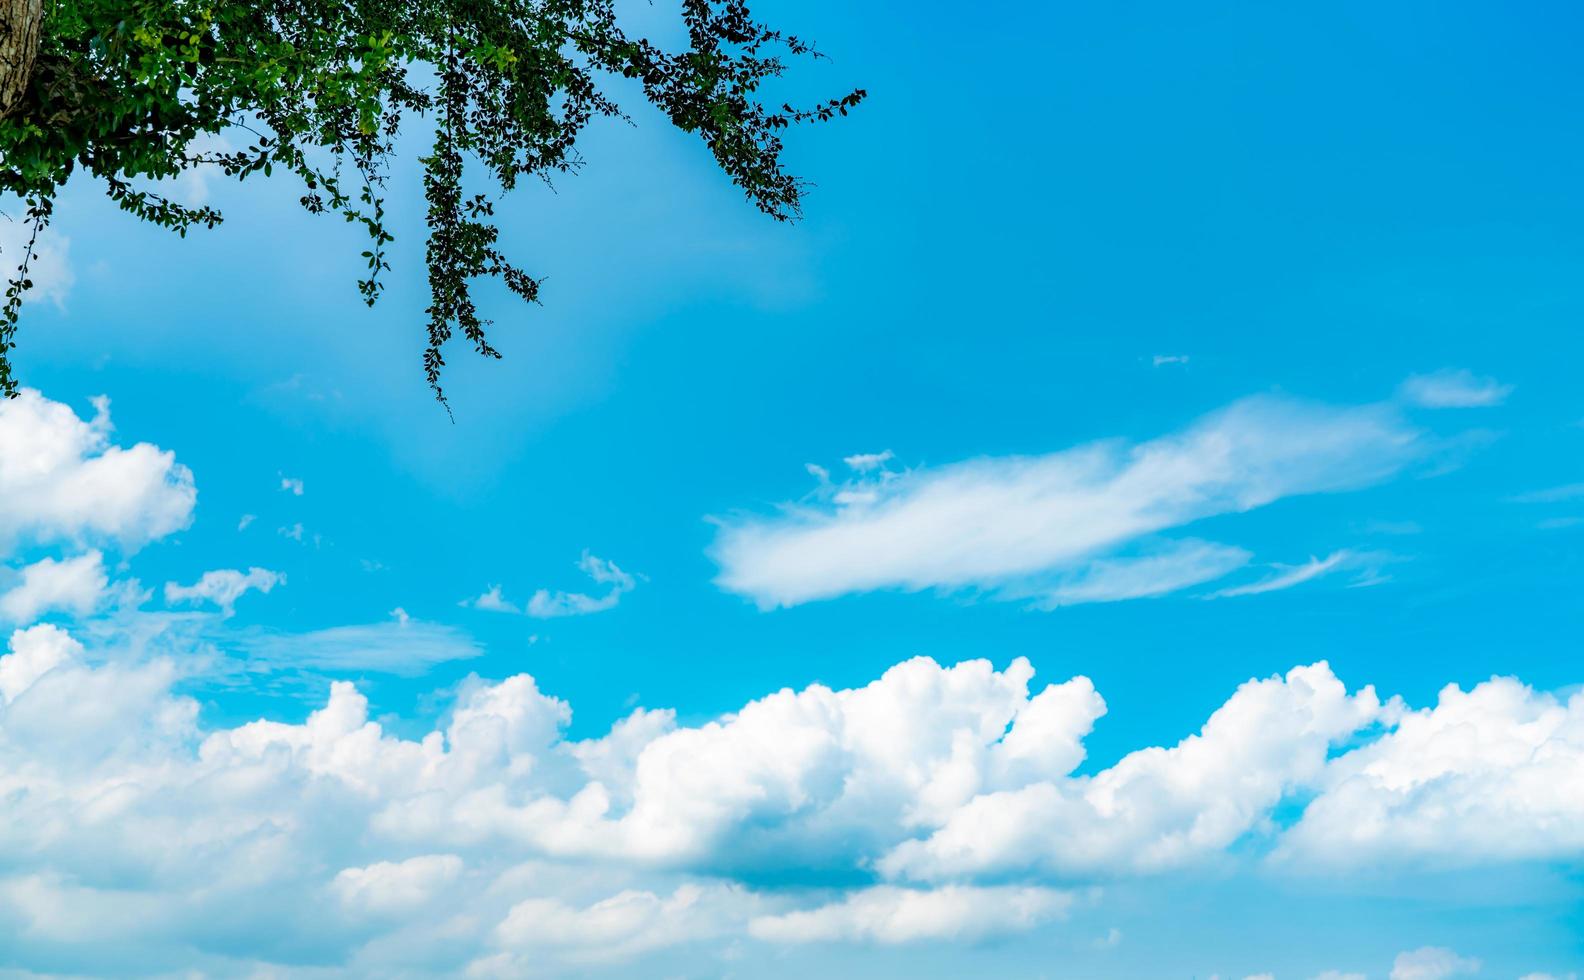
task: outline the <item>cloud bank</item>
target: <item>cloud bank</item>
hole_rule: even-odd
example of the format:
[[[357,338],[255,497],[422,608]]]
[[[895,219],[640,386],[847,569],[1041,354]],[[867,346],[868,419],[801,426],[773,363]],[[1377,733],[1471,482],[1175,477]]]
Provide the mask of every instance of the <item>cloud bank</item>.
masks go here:
[[[780,690],[706,724],[679,726],[670,711],[639,709],[598,739],[566,739],[572,709],[526,675],[464,684],[442,724],[418,738],[401,738],[371,718],[366,696],[344,681],[301,723],[261,720],[234,727],[205,726],[173,660],[89,652],[58,626],[15,631],[0,662],[0,796],[11,802],[0,835],[0,943],[12,962],[101,974],[131,953],[152,969],[208,963],[317,963],[362,973],[394,969],[420,950],[427,973],[509,975],[547,964],[601,964],[688,944],[742,941],[780,945],[962,941],[1025,930],[1063,918],[1081,887],[1252,857],[1290,875],[1359,862],[1444,866],[1584,854],[1584,695],[1563,700],[1505,678],[1443,691],[1436,705],[1416,710],[1345,686],[1323,662],[1242,684],[1198,731],[1171,745],[1141,747],[1091,775],[1078,774],[1087,735],[1107,709],[1085,677],[1036,688],[1029,663],[904,661],[861,688]],[[795,870],[807,886],[768,888],[758,883]]]

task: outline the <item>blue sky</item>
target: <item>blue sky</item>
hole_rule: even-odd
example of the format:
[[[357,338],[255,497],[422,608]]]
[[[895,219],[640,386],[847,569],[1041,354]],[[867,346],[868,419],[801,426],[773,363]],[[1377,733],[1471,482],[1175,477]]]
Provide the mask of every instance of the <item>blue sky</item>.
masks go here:
[[[23,480],[0,509],[8,631],[53,625],[25,643],[58,684],[150,691],[128,718],[197,713],[120,751],[40,757],[83,782],[248,757],[237,726],[268,718],[290,759],[272,772],[303,807],[275,820],[299,910],[258,899],[239,870],[265,860],[221,831],[263,811],[182,785],[192,815],[134,820],[213,847],[101,881],[19,829],[0,871],[0,970],[95,974],[124,969],[127,949],[154,972],[379,975],[539,969],[631,975],[1116,976],[1516,976],[1577,970],[1584,736],[1578,657],[1584,418],[1577,380],[1584,252],[1584,74],[1574,52],[1578,15],[1562,5],[1336,4],[1310,10],[1147,4],[957,7],[766,4],[764,16],[817,39],[832,59],[795,72],[795,93],[866,87],[872,98],[849,120],[795,134],[791,165],[814,181],[804,222],[779,227],[754,214],[698,147],[650,113],[590,133],[585,172],[503,204],[504,240],[544,285],[542,308],[486,292],[501,363],[451,355],[452,424],[422,386],[421,210],[414,171],[393,175],[394,275],[376,310],[358,302],[356,234],[299,213],[289,184],[187,181],[229,220],[184,241],[126,220],[87,185],[67,190],[17,361],[37,400],[11,412],[13,461],[67,439],[108,395],[108,420],[58,472],[143,442],[175,454],[82,499]],[[516,741],[428,788],[345,788],[373,771],[410,769],[416,741],[511,695],[549,746]],[[348,771],[307,749],[310,713],[352,703],[351,680],[390,744]],[[641,740],[677,769],[594,771],[593,747],[637,708],[676,712]],[[483,793],[567,802],[596,782],[612,797],[605,820],[481,817]],[[1022,657],[1034,668],[1018,704],[1081,676],[1105,699],[1102,717],[1070,688],[1057,708],[991,708]],[[885,676],[904,692],[892,714],[810,706],[809,685],[857,691]],[[84,851],[139,848],[58,801],[19,818],[66,820]],[[103,574],[25,593],[27,568],[96,550]],[[232,611],[164,588],[258,568]],[[198,924],[181,896],[198,879],[259,917]],[[458,882],[483,882],[474,931],[428,932]],[[974,762],[930,741],[956,712],[983,738]],[[29,731],[0,740],[0,778],[27,784]],[[1135,823],[1093,807],[1107,780],[1137,789]],[[103,912],[141,937],[52,917],[55,900]],[[33,678],[0,711],[0,726],[31,724],[20,706],[49,693]],[[792,755],[813,731],[842,742],[841,761]],[[1161,761],[1129,753],[1177,746],[1225,706],[1224,725]],[[590,909],[620,893],[642,906],[615,926]],[[524,673],[563,709],[494,684]],[[1439,694],[1500,677],[1472,706]],[[369,822],[341,835],[317,826],[343,810]],[[417,800],[443,800],[454,816],[419,821]],[[931,773],[891,809],[900,772]],[[322,899],[344,917],[293,920]],[[765,728],[706,726],[736,712]],[[559,932],[615,952],[594,960]],[[917,656],[940,666],[886,675]]]

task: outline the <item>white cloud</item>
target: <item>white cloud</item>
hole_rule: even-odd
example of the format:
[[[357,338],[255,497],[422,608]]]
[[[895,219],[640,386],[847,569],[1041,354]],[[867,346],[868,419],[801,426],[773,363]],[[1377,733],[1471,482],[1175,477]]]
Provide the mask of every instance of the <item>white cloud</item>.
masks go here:
[[[1465,369],[1445,369],[1434,373],[1410,376],[1400,387],[1399,395],[1408,402],[1428,409],[1486,407],[1500,405],[1512,391],[1512,386],[1502,384],[1491,378],[1477,376]]]
[[[0,697],[6,702],[13,701],[45,674],[56,667],[75,661],[82,649],[80,644],[60,628],[45,624],[14,632],[10,637],[9,644],[10,653],[0,657]]]
[[[1345,972],[1334,970],[1327,970],[1315,976],[1312,980],[1368,980],[1365,974],[1353,972]]]
[[[1584,852],[1584,692],[1563,701],[1550,694],[1536,692],[1512,678],[1494,678],[1466,692],[1453,684],[1443,689],[1434,708],[1403,712],[1391,732],[1338,758],[1328,768],[1319,794],[1284,840],[1281,857],[1326,868],[1384,861],[1459,865],[1509,859],[1554,857]]]
[[[1388,406],[1334,408],[1271,397],[1254,397],[1209,415],[1182,433],[1131,446],[1111,441],[1041,456],[987,458],[824,488],[818,503],[788,505],[779,516],[725,520],[711,552],[722,568],[717,583],[770,608],[878,589],[989,589],[1014,598],[1027,595],[1045,578],[1076,573],[1097,557],[1116,557],[1118,550],[1166,530],[1211,516],[1251,510],[1287,496],[1357,488],[1390,477],[1419,452],[1419,439]]]
[[[529,616],[544,618],[584,615],[604,611],[615,607],[623,595],[632,590],[636,583],[634,577],[611,562],[599,558],[585,551],[578,564],[579,568],[597,584],[607,586],[605,594],[597,597],[581,593],[554,592],[544,589],[537,590],[530,598],[526,611]]]
[[[18,924],[27,939],[8,950],[12,960],[98,974],[118,972],[108,959],[190,964],[224,907],[248,910],[226,942],[227,957],[272,961],[275,929],[308,930],[342,954],[352,974],[412,972],[407,950],[425,950],[421,973],[519,975],[556,963],[572,967],[625,960],[681,945],[752,939],[774,943],[972,939],[1031,928],[1061,914],[1072,899],[1041,887],[951,887],[937,893],[880,886],[799,911],[806,902],[728,881],[693,880],[645,870],[646,862],[599,866],[545,864],[571,826],[593,814],[592,776],[629,783],[638,778],[630,757],[675,732],[668,712],[641,712],[606,740],[568,743],[559,735],[570,711],[524,676],[464,687],[447,726],[415,742],[394,737],[368,718],[368,703],[351,684],[335,683],[325,704],[300,725],[266,721],[206,731],[196,727],[196,703],[169,690],[176,677],[167,664],[90,668],[64,632],[41,626],[13,641],[15,652],[0,663],[8,704],[0,716],[0,789],[16,802],[0,832],[0,843],[13,858],[0,874],[0,916]],[[1016,684],[974,664],[949,688],[936,689],[951,717],[967,717],[949,701],[989,682],[1014,695]],[[1008,763],[1030,763],[1052,745],[1025,733],[1007,754]],[[906,705],[873,700],[873,711]],[[910,683],[928,679],[920,663]]]
[[[1028,930],[1066,912],[1074,900],[1069,893],[1042,887],[994,886],[947,886],[930,890],[878,886],[855,892],[838,901],[812,909],[754,918],[748,925],[750,936],[777,943],[860,942],[895,944],[925,940],[970,941]]]
[[[633,766],[632,807],[614,819],[600,818],[563,844],[571,852],[616,853],[672,862],[779,866],[798,860],[817,867],[857,844],[866,858],[879,856],[911,828],[935,824],[984,789],[1049,771],[1067,772],[1082,759],[1081,738],[1104,707],[1085,678],[1027,695],[1031,668],[1021,659],[1003,673],[978,660],[943,669],[925,658],[899,664],[867,687],[837,692],[817,685],[797,693],[785,691],[751,703],[722,721],[665,733],[643,747]]]
[[[34,256],[29,265],[28,277],[34,283],[27,295],[29,301],[43,300],[51,302],[58,308],[63,308],[75,280],[69,260],[70,239],[51,229],[45,229],[34,244]],[[0,273],[7,282],[16,274],[24,257],[31,231],[26,222],[8,214],[0,217]]]
[[[555,898],[530,898],[514,905],[495,931],[498,942],[509,950],[570,952],[573,962],[622,961],[656,949],[716,937],[725,925],[739,919],[747,897],[739,887],[684,884],[665,897],[646,890],[627,890],[580,908]],[[491,973],[506,968],[517,975],[530,966],[533,957],[520,961],[506,956],[491,964]]]
[[[439,892],[457,880],[465,869],[461,857],[447,854],[421,856],[397,862],[383,861],[363,867],[346,868],[336,874],[329,887],[343,905],[360,913],[382,916],[421,912],[433,901]]]
[[[1155,367],[1178,365],[1185,365],[1189,363],[1190,359],[1189,355],[1155,355],[1152,359],[1152,365]]]
[[[237,528],[239,532],[246,530],[256,519],[256,515],[250,514],[243,514],[239,520]]]
[[[145,442],[126,448],[110,444],[111,425],[108,399],[95,399],[96,415],[86,422],[65,405],[45,399],[37,392],[25,388],[17,399],[0,400],[0,552],[18,540],[112,541],[129,551],[190,524],[196,493],[190,472],[175,461],[173,454]]]
[[[1097,559],[1088,563],[1062,583],[1050,589],[1035,605],[1046,608],[1090,602],[1101,602],[1160,596],[1222,577],[1246,565],[1252,556],[1242,549],[1191,539],[1170,543],[1159,553],[1143,557]]]
[[[15,623],[30,623],[46,612],[62,609],[84,617],[97,607],[107,588],[107,579],[100,551],[91,551],[75,557],[58,561],[52,558],[45,558],[22,569],[20,583],[0,596],[0,618]]]
[[[849,468],[861,473],[873,471],[883,468],[885,464],[893,458],[893,453],[889,449],[879,453],[859,454],[844,457],[843,461]]]
[[[1445,980],[1452,977],[1470,975],[1479,972],[1482,963],[1477,959],[1465,958],[1446,947],[1424,947],[1416,950],[1400,953],[1395,959],[1389,980]]]
[[[1293,787],[1311,784],[1323,774],[1330,747],[1378,717],[1381,705],[1370,687],[1350,696],[1324,663],[1291,670],[1286,676],[1247,682],[1209,719],[1202,730],[1171,748],[1142,748],[1089,778],[1048,772],[1014,787],[979,793],[953,811],[929,835],[901,842],[877,864],[890,877],[917,880],[947,880],[969,876],[1023,874],[1039,870],[1059,877],[1124,871],[1151,872],[1180,866],[1218,853],[1260,825]]]
[[[375,671],[413,677],[438,663],[475,658],[484,651],[469,635],[454,627],[415,620],[398,607],[391,622],[343,626],[296,634],[265,632],[245,635],[240,642],[249,667],[274,670],[308,668],[333,671]]]
[[[1322,559],[1313,556],[1306,564],[1289,567],[1261,581],[1220,590],[1212,594],[1211,598],[1235,597],[1267,593],[1291,588],[1338,570],[1356,556],[1346,550],[1340,550]]]
[[[504,598],[501,584],[491,586],[479,596],[462,600],[459,605],[481,610],[516,614],[522,611],[516,604]]]
[[[534,618],[552,618],[592,614],[611,609],[618,605],[622,596],[636,587],[636,578],[612,563],[584,551],[577,567],[597,584],[607,586],[605,593],[598,596],[540,589],[531,595],[525,609],[506,598],[501,584],[491,584],[481,595],[461,600],[459,606],[480,610],[511,614],[525,613]]]
[[[280,489],[295,496],[301,497],[304,492],[304,482],[300,479],[282,476],[280,482]]]
[[[285,582],[285,575],[258,567],[250,567],[246,573],[232,569],[206,571],[194,585],[182,586],[174,582],[165,583],[164,593],[167,603],[195,602],[209,602],[219,606],[226,616],[233,614],[235,602],[248,591],[255,590],[267,594],[276,586]]]
[[[1061,917],[1073,899],[1062,882],[1163,870],[1217,857],[1244,838],[1281,839],[1271,816],[1280,804],[1350,777],[1370,747],[1335,753],[1372,725],[1418,716],[1381,707],[1370,690],[1349,694],[1323,664],[1243,685],[1196,735],[1172,747],[1144,747],[1091,775],[1077,775],[1085,737],[1105,706],[1086,679],[1031,689],[1032,669],[1020,659],[1001,672],[980,660],[945,668],[923,658],[903,662],[863,688],[781,690],[711,722],[679,727],[672,712],[637,710],[601,739],[568,740],[571,708],[525,676],[462,683],[442,723],[420,737],[401,737],[374,719],[365,694],[339,681],[305,721],[204,725],[174,663],[104,646],[87,652],[58,627],[17,631],[0,663],[0,785],[8,816],[0,825],[0,923],[10,966],[92,975],[177,966],[238,974],[248,962],[291,970],[305,947],[279,945],[277,936],[312,940],[315,960],[349,975],[512,975],[641,957],[647,970],[669,949],[718,950],[746,943],[969,941],[1040,926]],[[1524,760],[1482,730],[1422,754],[1449,766],[1461,754]],[[1465,836],[1459,846],[1500,849],[1500,839],[1531,833],[1474,820],[1487,836]],[[791,871],[838,883],[807,890],[764,885]],[[1399,858],[1385,849],[1368,858],[1380,866]]]

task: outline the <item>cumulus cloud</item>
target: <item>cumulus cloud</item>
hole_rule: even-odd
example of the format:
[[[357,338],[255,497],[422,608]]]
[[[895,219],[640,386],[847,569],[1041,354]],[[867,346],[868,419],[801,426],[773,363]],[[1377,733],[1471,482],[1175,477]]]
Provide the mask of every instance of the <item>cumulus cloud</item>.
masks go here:
[[[603,738],[569,743],[562,734],[571,710],[526,676],[464,685],[446,726],[415,741],[395,737],[369,718],[368,700],[350,683],[333,683],[327,701],[300,724],[261,720],[232,728],[200,729],[195,701],[171,691],[178,676],[169,662],[91,666],[77,643],[54,626],[17,633],[0,665],[0,790],[16,803],[0,831],[0,843],[14,859],[0,875],[0,922],[14,956],[97,974],[130,949],[147,965],[219,950],[273,962],[272,932],[303,929],[353,961],[389,954],[406,936],[440,958],[431,972],[518,975],[534,963],[600,963],[728,935],[768,942],[893,942],[990,936],[1032,928],[1064,912],[1068,895],[1042,887],[870,888],[806,906],[795,894],[759,893],[743,883],[686,877],[719,857],[695,845],[752,822],[795,819],[798,804],[785,796],[759,808],[752,798],[806,754],[812,732],[787,731],[781,745],[760,742],[793,705],[779,695],[702,729],[676,729],[671,713],[638,711]],[[865,758],[863,780],[922,788],[925,799],[896,799],[884,818],[949,805],[965,791],[962,776],[924,758],[897,774],[885,770],[916,750],[887,736],[898,730],[927,735],[943,720],[975,730],[926,741],[967,763],[965,738],[982,743],[1006,778],[1081,756],[1066,709],[1094,696],[1082,682],[1026,697],[1026,666],[1007,676],[980,662],[948,670],[920,661],[866,691],[813,691],[807,725],[842,701],[856,702],[843,739]],[[698,771],[712,761],[734,769],[684,788],[666,785],[672,766]],[[215,903],[247,908],[246,930],[214,935]],[[584,859],[604,854],[606,871],[559,870],[545,858]],[[831,857],[852,869],[859,857],[817,833]],[[637,824],[621,825],[612,808],[647,813]],[[852,800],[843,821],[866,820],[864,801]],[[696,833],[685,822],[701,813],[714,822]],[[788,779],[823,782],[824,774],[785,772]],[[1008,712],[1026,720],[1006,734]],[[862,795],[882,798],[886,787],[871,785]]]
[[[282,476],[280,480],[280,490],[299,497],[303,496],[304,490],[304,483],[301,479]]]
[[[1465,958],[1446,947],[1424,947],[1416,950],[1400,953],[1395,959],[1389,980],[1446,980],[1453,977],[1469,975],[1479,972],[1482,963],[1477,959]]]
[[[811,909],[755,918],[747,924],[750,936],[778,943],[861,942],[896,944],[927,940],[974,941],[1001,934],[1024,932],[1065,912],[1074,900],[1069,893],[1048,888],[1005,886],[947,886],[931,890],[878,886],[851,893],[842,900]]]
[[[631,591],[636,585],[635,577],[624,571],[613,563],[597,557],[585,551],[577,566],[597,585],[607,586],[604,594],[597,597],[582,593],[572,593],[540,589],[531,596],[526,609],[527,615],[539,618],[550,618],[591,614],[614,608],[624,594]]]
[[[1083,758],[1081,739],[1104,706],[1088,681],[1081,678],[1028,695],[1032,668],[1022,659],[1000,673],[983,660],[945,668],[922,658],[900,664],[866,687],[838,692],[816,685],[799,692],[784,691],[753,702],[719,722],[664,733],[643,747],[633,763],[632,804],[624,813],[612,813],[604,798],[585,800],[593,819],[561,845],[577,853],[618,853],[651,860],[713,867],[724,861],[743,867],[839,867],[852,860],[854,844],[866,861],[882,854],[910,828],[936,824],[981,790],[1049,771],[1067,772]]]
[[[465,869],[462,859],[454,854],[420,856],[400,861],[382,861],[363,867],[346,868],[337,873],[328,888],[344,906],[358,913],[377,916],[396,916],[422,911],[434,901],[442,889],[456,881]]]
[[[174,662],[105,649],[90,653],[56,625],[16,631],[0,664],[0,793],[9,808],[0,828],[0,942],[13,965],[94,975],[140,970],[324,963],[354,975],[516,975],[557,966],[571,970],[693,945],[970,941],[1040,927],[1065,915],[1076,883],[1161,871],[1222,857],[1240,841],[1282,841],[1277,808],[1376,771],[1377,756],[1415,755],[1441,772],[1533,766],[1569,724],[1541,694],[1523,693],[1537,713],[1514,715],[1527,755],[1482,728],[1451,741],[1391,747],[1449,702],[1420,713],[1381,703],[1369,689],[1349,693],[1323,663],[1243,684],[1197,733],[1170,747],[1144,747],[1083,776],[1084,739],[1106,707],[1086,678],[1034,688],[1029,663],[904,661],[862,688],[781,690],[706,723],[681,726],[672,712],[639,709],[600,738],[569,740],[570,706],[526,675],[462,683],[441,725],[407,738],[377,721],[358,687],[338,680],[306,720],[205,726]],[[1498,856],[1531,825],[1474,820],[1455,846]],[[1584,806],[1559,789],[1548,822],[1583,824]],[[1577,855],[1584,845],[1558,831],[1550,853]],[[1401,860],[1396,848],[1368,851],[1376,864]],[[793,871],[810,886],[766,886]],[[1349,749],[1378,725],[1384,736]],[[1500,800],[1505,788],[1468,787]]]
[[[1376,719],[1382,706],[1370,687],[1350,695],[1324,663],[1291,670],[1286,676],[1247,682],[1211,716],[1201,731],[1170,748],[1140,749],[1091,777],[1067,777],[1048,772],[1019,786],[979,793],[954,810],[929,835],[901,842],[877,863],[891,877],[932,880],[1041,871],[1059,876],[1092,875],[1118,871],[1150,872],[1176,867],[1220,852],[1258,826],[1289,792],[1322,776],[1330,747]]]
[[[9,641],[9,653],[0,657],[0,697],[6,702],[14,701],[19,695],[55,667],[75,661],[82,649],[80,644],[57,626],[45,624],[14,632]]]
[[[1432,373],[1411,376],[1400,387],[1399,394],[1406,402],[1431,409],[1448,408],[1490,407],[1502,404],[1513,389],[1511,385],[1502,384],[1490,377],[1480,377],[1465,369],[1446,369]]]
[[[246,573],[234,569],[208,570],[193,585],[183,586],[173,582],[165,583],[164,594],[168,604],[209,602],[220,607],[225,616],[230,616],[238,599],[249,591],[257,591],[267,594],[277,585],[285,583],[285,575],[258,567],[250,567]]]
[[[95,399],[95,416],[85,421],[68,406],[45,399],[36,390],[24,389],[18,398],[0,401],[0,551],[20,540],[110,541],[129,551],[189,525],[197,496],[190,471],[175,461],[174,454],[144,442],[127,447],[112,445],[108,399]]]
[[[1413,860],[1436,865],[1482,863],[1494,860],[1554,857],[1584,851],[1584,693],[1566,699],[1533,690],[1512,678],[1494,678],[1466,692],[1452,684],[1441,691],[1435,707],[1401,713],[1390,733],[1335,760],[1326,771],[1319,794],[1285,838],[1280,856],[1319,867],[1349,866],[1364,862]]]
[[[1151,536],[1211,516],[1249,511],[1289,496],[1358,488],[1388,478],[1418,454],[1421,440],[1388,406],[1337,408],[1273,397],[1254,397],[1212,414],[1181,433],[1130,446],[1117,440],[1034,457],[989,458],[824,486],[816,503],[788,505],[777,516],[726,519],[711,550],[721,569],[717,584],[771,608],[877,589],[979,589],[1026,599],[1048,580],[1083,575],[1094,559],[1128,558],[1127,547],[1151,544]],[[1177,564],[1157,582],[1162,591],[1174,581],[1204,581]],[[1231,567],[1231,551],[1219,553],[1220,567]],[[1114,576],[1119,570],[1101,568],[1092,574]],[[1137,578],[1147,566],[1134,565],[1130,572]],[[1120,598],[1138,588],[1116,590]]]
[[[0,596],[0,618],[15,623],[30,623],[47,612],[56,610],[67,611],[79,616],[87,615],[95,609],[104,595],[108,582],[101,553],[96,550],[62,561],[47,557],[20,570],[20,582]]]

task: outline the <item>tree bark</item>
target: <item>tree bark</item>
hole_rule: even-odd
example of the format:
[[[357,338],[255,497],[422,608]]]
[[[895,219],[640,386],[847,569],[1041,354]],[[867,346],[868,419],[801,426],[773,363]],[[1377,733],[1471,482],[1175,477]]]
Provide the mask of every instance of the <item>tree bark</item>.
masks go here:
[[[43,0],[0,0],[0,118],[9,117],[22,101],[31,81],[38,51],[43,13]]]

